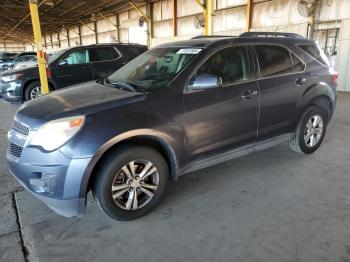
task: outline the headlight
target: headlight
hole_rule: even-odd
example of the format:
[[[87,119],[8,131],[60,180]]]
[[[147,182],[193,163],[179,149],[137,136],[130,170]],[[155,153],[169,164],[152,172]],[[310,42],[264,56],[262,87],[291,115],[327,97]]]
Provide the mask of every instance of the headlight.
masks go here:
[[[45,124],[36,131],[31,141],[31,145],[35,145],[41,147],[47,151],[52,151],[60,147],[64,144],[76,134],[82,127],[85,121],[85,116],[74,116],[76,117],[71,117],[54,120],[49,122]]]
[[[16,80],[22,76],[24,74],[14,74],[12,75],[3,76],[2,78],[2,81],[7,82],[13,81]]]

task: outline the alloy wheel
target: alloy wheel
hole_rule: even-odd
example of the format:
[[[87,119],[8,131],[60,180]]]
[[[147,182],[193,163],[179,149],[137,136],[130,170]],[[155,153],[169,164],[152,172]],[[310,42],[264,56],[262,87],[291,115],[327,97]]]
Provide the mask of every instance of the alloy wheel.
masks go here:
[[[111,190],[112,197],[116,205],[125,210],[136,210],[141,208],[148,204],[153,198],[158,188],[159,180],[159,173],[157,167],[151,162],[147,160],[134,160],[123,166],[117,173],[113,180]]]
[[[33,88],[30,93],[30,98],[31,100],[36,98],[40,96],[41,96],[41,88],[42,87],[38,86],[34,88]]]
[[[304,133],[304,140],[306,144],[309,148],[311,148],[318,144],[323,134],[324,130],[324,123],[322,117],[319,115],[313,115],[309,120],[306,125]]]

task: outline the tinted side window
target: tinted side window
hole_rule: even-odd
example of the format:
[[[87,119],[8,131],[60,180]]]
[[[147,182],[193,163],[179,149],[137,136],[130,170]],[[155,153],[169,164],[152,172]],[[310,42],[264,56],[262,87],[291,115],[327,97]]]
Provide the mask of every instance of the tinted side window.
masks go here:
[[[257,45],[255,47],[260,67],[260,73],[261,77],[265,77],[274,76],[291,73],[293,72],[290,54],[289,50],[279,46],[267,45]]]
[[[146,51],[147,51],[147,48],[143,46],[118,46],[118,47],[123,53],[127,58],[131,60],[135,58]]]
[[[66,56],[63,60],[65,60],[67,65],[85,64],[90,62],[89,54],[88,50],[84,49],[86,50],[80,50],[74,51]]]
[[[235,83],[247,80],[249,80],[249,60],[246,48],[244,47],[230,47],[221,50],[216,53],[207,60],[197,71],[197,75],[205,74],[209,74],[218,76],[222,78],[223,84],[231,83]]]
[[[91,49],[91,57],[92,55],[91,61],[96,62],[104,61],[108,61],[116,59],[120,56],[119,55],[116,50],[112,47],[103,47],[99,48],[95,48]]]
[[[293,68],[293,72],[300,72],[304,71],[305,67],[305,66],[301,60],[293,54],[291,52],[292,64]]]

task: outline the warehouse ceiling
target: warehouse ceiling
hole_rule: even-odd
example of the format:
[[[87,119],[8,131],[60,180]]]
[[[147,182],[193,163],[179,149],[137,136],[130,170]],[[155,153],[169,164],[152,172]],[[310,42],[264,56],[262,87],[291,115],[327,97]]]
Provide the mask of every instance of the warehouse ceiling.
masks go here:
[[[44,35],[58,32],[66,28],[91,22],[94,14],[94,16],[115,14],[120,11],[130,9],[130,4],[124,0],[83,0],[79,1],[65,0],[39,0],[39,11],[43,36]],[[1,0],[0,7],[0,42],[6,40],[26,43],[26,42],[33,42],[33,34],[30,14],[29,11],[29,0]],[[131,1],[136,4],[142,4],[146,1]]]

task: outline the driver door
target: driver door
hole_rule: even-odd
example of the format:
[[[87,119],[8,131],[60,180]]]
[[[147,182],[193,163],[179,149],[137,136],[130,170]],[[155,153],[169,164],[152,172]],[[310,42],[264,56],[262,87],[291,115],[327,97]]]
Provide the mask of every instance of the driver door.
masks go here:
[[[258,85],[252,70],[251,55],[245,46],[232,46],[220,50],[215,53],[199,67],[191,79],[184,97],[185,119],[186,123],[185,127],[187,158],[188,163],[215,155],[250,144],[254,144],[257,134],[259,110],[259,102]],[[197,86],[194,90],[191,86],[191,82],[196,82],[196,78],[203,79],[203,76],[217,77],[223,83],[217,87],[204,88],[208,85],[202,83],[203,87]]]

